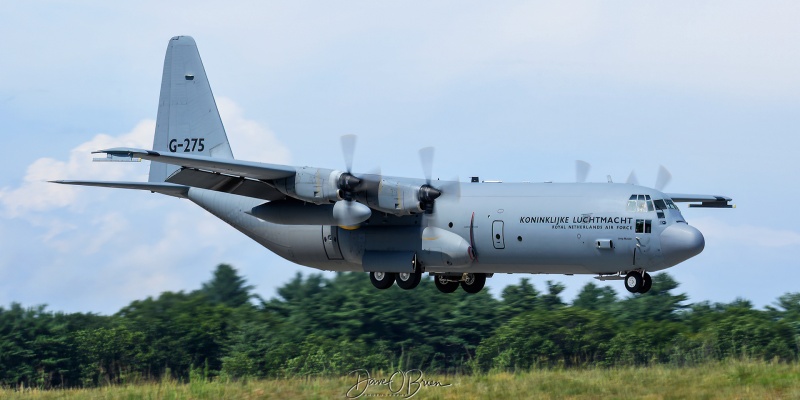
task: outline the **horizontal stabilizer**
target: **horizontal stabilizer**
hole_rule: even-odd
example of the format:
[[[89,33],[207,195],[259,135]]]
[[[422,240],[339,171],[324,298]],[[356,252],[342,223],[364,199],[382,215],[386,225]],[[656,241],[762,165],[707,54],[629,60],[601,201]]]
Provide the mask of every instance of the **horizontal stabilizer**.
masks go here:
[[[158,151],[128,148],[113,148],[111,149],[97,151],[92,153],[101,153],[110,154],[117,157],[126,157],[139,158],[182,167],[202,169],[208,171],[245,177],[254,179],[269,180],[284,178],[294,176],[296,172],[295,167],[280,165],[236,160],[197,155],[174,153],[167,151]]]
[[[189,190],[189,186],[178,185],[170,183],[146,182],[107,181],[88,181],[66,180],[58,180],[49,182],[61,184],[87,186],[115,188],[146,190],[153,192],[181,198],[186,198]]]

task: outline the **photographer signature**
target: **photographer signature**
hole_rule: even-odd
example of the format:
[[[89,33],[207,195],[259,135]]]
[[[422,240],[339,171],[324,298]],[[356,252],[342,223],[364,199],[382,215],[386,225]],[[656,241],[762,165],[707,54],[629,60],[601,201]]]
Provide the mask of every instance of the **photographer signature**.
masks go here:
[[[444,383],[437,381],[423,379],[424,373],[418,369],[412,369],[405,371],[397,371],[391,374],[388,379],[382,378],[372,377],[367,369],[357,369],[350,372],[347,376],[355,376],[356,382],[346,393],[346,397],[350,399],[358,398],[366,395],[370,397],[377,397],[388,396],[395,397],[410,398],[417,394],[422,387],[451,387],[450,383]],[[383,387],[389,393],[373,393],[367,394],[367,390],[374,386]]]

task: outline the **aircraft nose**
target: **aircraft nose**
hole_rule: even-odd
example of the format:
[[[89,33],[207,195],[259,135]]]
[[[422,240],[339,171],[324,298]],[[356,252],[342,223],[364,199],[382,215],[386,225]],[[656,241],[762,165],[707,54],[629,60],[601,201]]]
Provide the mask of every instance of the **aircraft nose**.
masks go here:
[[[671,265],[675,265],[688,259],[700,253],[704,249],[705,241],[701,232],[695,228],[684,223],[676,223],[667,227],[660,235],[662,252],[666,262]]]

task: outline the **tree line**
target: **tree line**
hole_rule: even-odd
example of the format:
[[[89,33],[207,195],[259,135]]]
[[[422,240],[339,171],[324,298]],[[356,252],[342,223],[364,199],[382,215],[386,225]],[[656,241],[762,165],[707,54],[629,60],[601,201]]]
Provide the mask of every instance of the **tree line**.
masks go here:
[[[763,310],[755,309],[749,301],[740,298],[731,303],[688,303],[686,294],[677,293],[678,284],[668,273],[655,274],[650,292],[622,297],[611,288],[587,283],[569,305],[561,297],[564,285],[548,281],[541,292],[526,279],[505,288],[498,299],[483,291],[477,294],[439,292],[429,278],[413,291],[374,289],[366,273],[339,273],[329,279],[318,274],[298,275],[277,290],[277,297],[267,300],[252,295],[252,288],[230,265],[220,264],[211,279],[194,292],[166,292],[157,297],[134,301],[113,315],[52,312],[41,306],[26,308],[13,302],[9,308],[0,307],[0,385],[8,387],[83,387],[160,379],[248,379],[318,375],[343,375],[358,368],[387,371],[418,368],[428,373],[467,373],[538,368],[603,367],[662,364],[684,366],[735,358],[797,362],[800,357],[800,293],[785,293]]]

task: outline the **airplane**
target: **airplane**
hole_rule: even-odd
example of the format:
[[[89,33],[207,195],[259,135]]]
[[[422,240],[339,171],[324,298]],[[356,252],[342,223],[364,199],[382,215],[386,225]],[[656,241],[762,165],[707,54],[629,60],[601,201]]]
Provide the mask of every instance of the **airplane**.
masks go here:
[[[689,207],[732,208],[731,198],[723,196],[662,193],[663,187],[671,176],[661,167],[657,189],[637,185],[633,173],[627,183],[585,183],[588,164],[577,164],[584,171],[575,183],[503,183],[472,178],[470,182],[431,180],[432,147],[419,151],[425,179],[385,176],[378,173],[358,173],[351,171],[355,136],[342,136],[345,170],[235,160],[194,39],[188,35],[170,38],[164,62],[153,149],[113,148],[93,152],[106,155],[97,161],[151,161],[148,182],[59,180],[53,183],[142,190],[190,200],[273,252],[291,262],[321,270],[367,272],[374,287],[386,290],[395,284],[405,290],[415,289],[424,273],[430,274],[439,291],[450,294],[460,288],[469,293],[478,293],[495,273],[590,274],[601,280],[622,280],[630,293],[646,293],[652,286],[651,272],[667,269],[701,253],[706,243],[701,232],[688,224],[675,203],[689,203]]]

